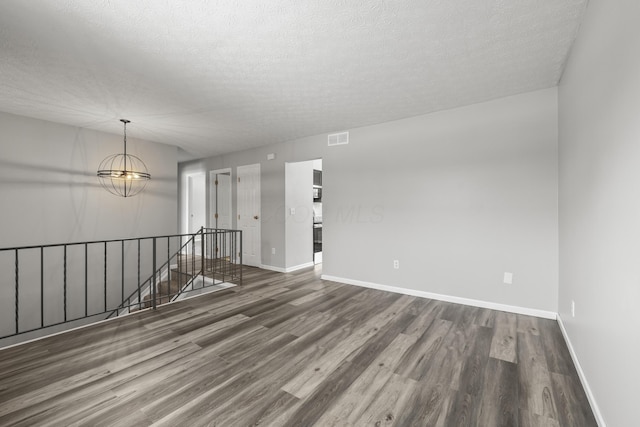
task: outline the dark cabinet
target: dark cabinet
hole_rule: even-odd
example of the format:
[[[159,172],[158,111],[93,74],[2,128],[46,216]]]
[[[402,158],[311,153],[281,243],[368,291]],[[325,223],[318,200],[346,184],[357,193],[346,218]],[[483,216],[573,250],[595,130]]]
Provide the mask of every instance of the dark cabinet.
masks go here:
[[[322,171],[314,169],[313,172],[313,196],[314,206],[313,229],[313,241],[314,261],[315,259],[315,254],[322,252]]]
[[[322,224],[315,224],[313,230],[313,239],[314,253],[321,252],[322,252]]]

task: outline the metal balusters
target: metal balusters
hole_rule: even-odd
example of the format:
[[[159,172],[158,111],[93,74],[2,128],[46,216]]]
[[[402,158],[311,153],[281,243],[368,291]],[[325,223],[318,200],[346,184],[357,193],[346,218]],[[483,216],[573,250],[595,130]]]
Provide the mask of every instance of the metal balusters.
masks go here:
[[[41,328],[45,327],[44,326],[44,247],[41,247],[40,250],[40,310]]]
[[[216,280],[216,275],[218,263],[218,259],[219,241],[218,234],[217,230],[214,230],[210,237],[213,246],[212,251],[212,266],[211,271],[214,284]]]
[[[192,249],[191,252],[191,265],[190,276],[191,278],[194,273],[195,269],[195,235],[194,233],[194,237],[191,242]]]
[[[204,276],[205,270],[204,268],[206,255],[205,248],[205,242],[204,227],[201,227],[200,231],[201,237],[201,260],[200,264],[201,264],[200,269],[200,273],[203,277]]]
[[[151,284],[152,302],[152,306],[153,310],[156,310],[156,278],[157,266],[156,259],[157,251],[156,253],[157,247],[157,242],[155,236],[153,239],[153,278]]]
[[[85,297],[85,317],[89,316],[88,315],[88,243],[84,243],[84,275]]]
[[[107,254],[107,241],[105,241],[104,244],[104,310],[106,313],[107,309],[107,259],[108,261]]]
[[[215,240],[211,238],[211,235],[209,235],[210,253],[211,254],[213,254],[214,261],[215,259]],[[213,266],[211,259],[209,262],[209,266],[208,270],[214,270],[215,266],[215,261],[213,262]]]
[[[166,262],[167,268],[167,280],[168,284],[167,289],[167,293],[170,294],[171,292],[171,267],[170,258],[171,260],[170,251],[170,237],[167,237],[167,264]]]
[[[156,308],[160,301],[170,300],[188,289],[193,289],[196,280],[203,282],[195,288],[210,286],[211,280],[204,281],[205,275],[214,279],[212,284],[229,281],[239,284],[234,262],[229,260],[229,251],[235,251],[239,233],[229,230],[207,229],[203,228],[192,234],[96,241],[10,248],[0,248],[0,253],[8,253],[10,262],[15,261],[15,270],[3,273],[10,284],[13,278],[15,290],[14,303],[15,316],[6,320],[10,329],[3,338],[95,316],[114,317],[130,310],[137,295],[137,308],[145,307],[143,297],[147,292],[151,294],[151,305]],[[137,246],[137,259],[135,264],[126,260],[127,242],[134,240]],[[26,313],[21,307],[33,307],[36,311],[39,304],[40,319],[27,322],[22,317]],[[79,310],[78,316],[74,315],[72,304],[77,292],[84,292],[84,296],[77,295],[77,299],[84,298],[84,313]],[[136,274],[137,285],[130,295],[126,295],[128,278]],[[56,260],[62,277],[62,290],[55,282],[59,274],[52,274]],[[157,284],[165,276],[169,285],[167,291],[158,292]],[[115,270],[116,266],[109,267],[109,262],[119,258],[121,262],[120,275]],[[153,260],[146,258],[143,251],[147,253],[153,244]],[[34,270],[29,275],[30,279],[25,279],[25,269],[27,265]],[[48,312],[59,319],[52,323],[47,321]],[[25,284],[32,283],[34,292],[26,292]],[[33,253],[33,261],[26,262],[25,254]],[[114,301],[117,297],[120,290],[120,304],[114,307]],[[166,242],[167,248],[158,248],[158,241]],[[172,279],[179,285],[178,290],[170,285]],[[46,248],[51,248],[55,256],[50,258]],[[151,240],[150,245],[143,247],[143,240]],[[177,264],[177,270],[171,270],[171,264]],[[172,249],[174,240],[179,246]],[[96,250],[88,251],[91,244]],[[161,252],[167,251],[167,259]],[[52,278],[54,282],[50,284],[48,278]],[[93,310],[88,310],[91,302]]]
[[[221,282],[225,282],[228,271],[227,263],[228,265],[230,260],[225,260],[225,256],[229,253],[230,246],[229,246],[227,240],[226,235],[223,231],[218,237],[220,241],[221,255],[219,261],[219,267],[221,274]]]
[[[18,334],[19,332],[19,257],[18,248],[15,251],[15,333]]]
[[[183,268],[183,264],[185,261],[185,250],[186,250],[184,241],[184,237],[180,237],[180,247],[177,256],[177,263],[178,265],[176,274],[177,273],[178,277],[182,280]]]
[[[68,321],[67,320],[67,245],[64,245],[64,257],[63,266],[64,264],[63,271],[63,303],[64,309],[63,307],[64,315],[64,322]]]
[[[124,239],[121,243],[121,301],[125,301],[125,269],[124,271],[125,265],[125,256]]]
[[[141,292],[141,281],[140,283],[141,277],[141,241],[139,238],[137,241],[137,289],[138,305],[138,309],[142,309]]]

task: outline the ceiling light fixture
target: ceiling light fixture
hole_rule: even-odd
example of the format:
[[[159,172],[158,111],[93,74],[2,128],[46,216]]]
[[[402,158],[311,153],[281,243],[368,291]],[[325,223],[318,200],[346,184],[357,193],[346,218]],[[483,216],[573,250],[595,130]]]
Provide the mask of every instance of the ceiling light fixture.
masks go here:
[[[131,197],[141,192],[146,186],[147,182],[151,177],[144,162],[136,156],[127,153],[126,125],[131,121],[124,119],[119,120],[124,124],[124,153],[111,155],[102,161],[97,172],[97,175],[103,187],[112,194],[123,197]]]

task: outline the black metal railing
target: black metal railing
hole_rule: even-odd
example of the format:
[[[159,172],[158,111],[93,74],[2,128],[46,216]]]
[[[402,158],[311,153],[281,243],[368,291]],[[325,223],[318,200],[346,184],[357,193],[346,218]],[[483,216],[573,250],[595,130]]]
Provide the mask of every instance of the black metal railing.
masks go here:
[[[71,323],[87,323],[129,312],[134,309],[153,308],[160,304],[174,300],[179,296],[195,289],[219,285],[222,281],[242,285],[242,236],[239,230],[202,229],[196,233],[136,238],[6,248],[0,249],[0,287],[2,294],[0,301],[0,339]]]
[[[203,228],[183,244],[177,252],[172,255],[168,253],[166,261],[156,270],[152,276],[134,290],[121,304],[117,309],[110,313],[109,317],[125,314],[131,311],[150,307],[154,308],[158,305],[173,301],[186,294],[230,282],[238,285],[242,285],[242,236],[240,230],[213,229]]]

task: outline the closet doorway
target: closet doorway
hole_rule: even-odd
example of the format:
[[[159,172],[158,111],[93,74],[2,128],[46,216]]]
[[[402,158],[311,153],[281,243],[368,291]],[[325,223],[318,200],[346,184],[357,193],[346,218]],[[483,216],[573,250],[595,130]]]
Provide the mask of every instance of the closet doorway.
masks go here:
[[[211,228],[222,229],[232,229],[232,192],[231,169],[222,169],[210,171],[210,213],[209,224]]]

